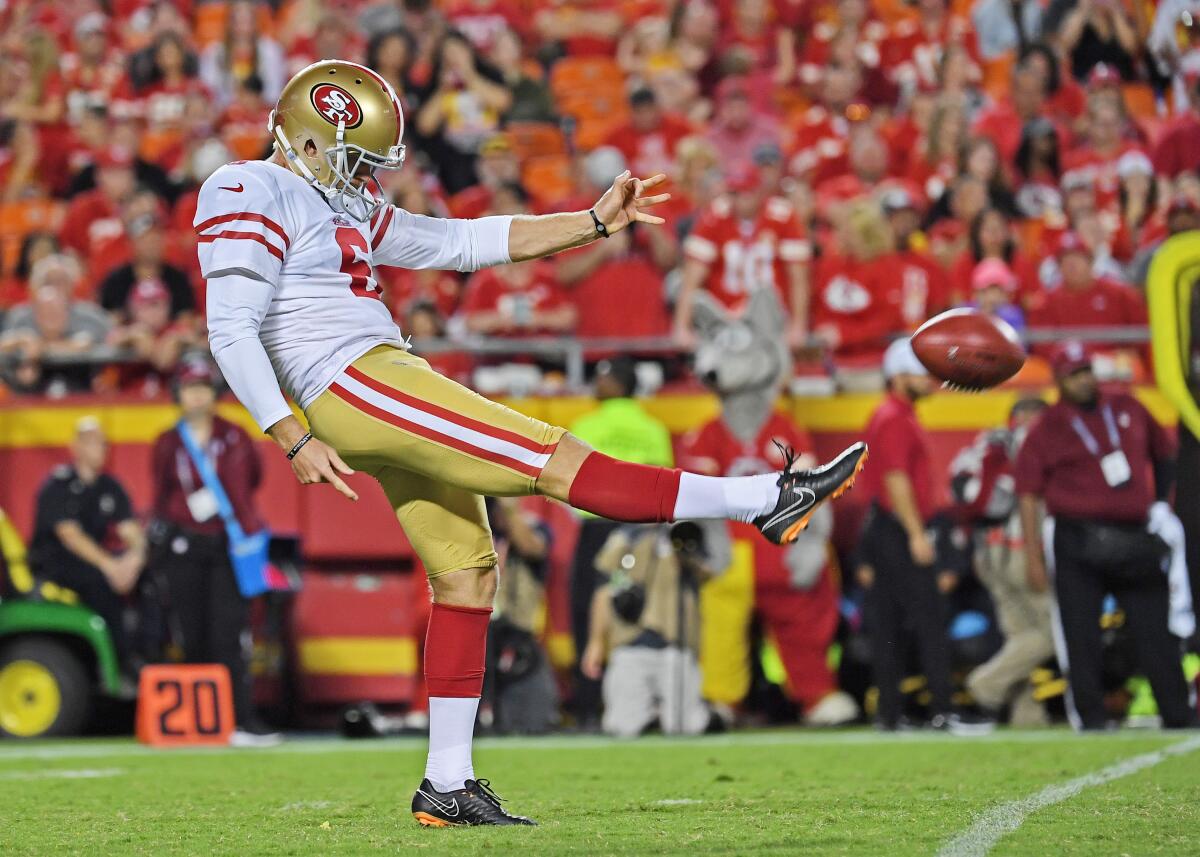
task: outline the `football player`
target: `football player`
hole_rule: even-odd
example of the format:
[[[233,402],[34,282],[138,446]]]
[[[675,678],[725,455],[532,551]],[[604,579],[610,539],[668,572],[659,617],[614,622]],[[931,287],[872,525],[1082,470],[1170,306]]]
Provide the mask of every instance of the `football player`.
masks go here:
[[[371,69],[346,61],[322,61],[299,72],[286,86],[268,122],[275,148],[268,160],[231,163],[214,172],[200,190],[196,220],[200,265],[206,278],[210,347],[233,390],[262,429],[281,447],[301,484],[328,482],[352,501],[358,498],[342,477],[362,469],[380,482],[430,579],[433,601],[423,664],[430,700],[430,739],[426,776],[412,800],[413,815],[425,826],[534,823],[508,813],[472,767],[471,742],[484,672],[485,638],[497,581],[495,554],[482,497],[544,494],[602,516],[629,522],[658,522],[689,518],[723,518],[752,522],[773,543],[793,541],[818,506],[848,489],[866,459],[866,447],[858,443],[821,468],[755,476],[717,478],[622,462],[597,453],[563,429],[515,413],[434,372],[426,361],[411,354],[381,298],[374,266],[468,270],[540,257],[608,236],[636,222],[663,223],[647,210],[669,198],[654,191],[666,178],[636,179],[626,170],[587,212],[455,220],[418,216],[385,203],[372,176],[376,169],[398,170],[404,161],[403,116],[393,89]],[[304,412],[308,427],[296,418],[280,391],[280,384]]]

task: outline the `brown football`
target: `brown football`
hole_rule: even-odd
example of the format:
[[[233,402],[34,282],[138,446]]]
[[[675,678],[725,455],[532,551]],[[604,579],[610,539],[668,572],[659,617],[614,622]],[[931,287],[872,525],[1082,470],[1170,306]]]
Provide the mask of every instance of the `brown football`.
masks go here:
[[[923,365],[935,376],[953,387],[974,390],[990,388],[1000,384],[1017,373],[1025,363],[1026,355],[1016,331],[1005,321],[968,308],[946,311],[925,322],[910,338],[914,352]]]

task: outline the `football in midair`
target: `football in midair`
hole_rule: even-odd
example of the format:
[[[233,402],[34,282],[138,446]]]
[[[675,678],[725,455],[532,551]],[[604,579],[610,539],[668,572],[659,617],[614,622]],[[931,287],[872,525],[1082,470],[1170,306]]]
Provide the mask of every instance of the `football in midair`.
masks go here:
[[[931,373],[951,387],[968,390],[980,390],[997,386],[1017,373],[1022,367],[1027,356],[1015,329],[1003,320],[969,308],[959,308],[942,313],[925,322],[910,338],[915,355]]]

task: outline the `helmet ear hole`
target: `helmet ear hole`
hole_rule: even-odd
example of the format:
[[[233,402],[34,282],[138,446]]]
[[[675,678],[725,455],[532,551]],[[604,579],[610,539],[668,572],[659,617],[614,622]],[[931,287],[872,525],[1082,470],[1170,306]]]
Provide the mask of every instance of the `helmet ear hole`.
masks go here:
[[[318,153],[318,149],[316,144],[311,138],[304,143],[304,151],[306,156],[311,157],[316,157]]]

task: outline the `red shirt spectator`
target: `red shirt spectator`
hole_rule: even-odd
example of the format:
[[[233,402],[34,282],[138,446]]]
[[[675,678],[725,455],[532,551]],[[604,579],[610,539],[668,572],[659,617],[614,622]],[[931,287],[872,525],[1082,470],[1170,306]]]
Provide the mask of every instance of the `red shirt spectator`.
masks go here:
[[[909,477],[922,520],[928,521],[934,513],[937,501],[934,489],[932,468],[927,435],[915,416],[914,403],[890,390],[869,421],[864,437],[871,451],[871,466],[863,471],[861,478],[867,499],[876,503],[887,512],[894,512],[890,496],[884,485],[884,476],[898,470]]]
[[[961,44],[969,56],[975,79],[979,79],[981,63],[973,26],[969,20],[948,12],[946,0],[918,0],[918,18],[902,20],[894,26],[881,47],[883,67],[890,70],[895,81],[912,85],[937,86],[940,82],[940,66],[945,47],[953,42]]]
[[[380,265],[375,271],[383,290],[383,298],[397,320],[404,318],[413,304],[419,302],[431,303],[443,318],[449,318],[457,311],[462,291],[461,279],[452,272],[428,269],[424,270],[414,270]]]
[[[467,284],[461,310],[467,326],[474,333],[496,336],[515,336],[566,333],[573,329],[576,321],[576,312],[564,290],[555,278],[552,264],[540,260],[482,270],[472,275]]]
[[[951,289],[945,272],[930,256],[908,249],[884,256],[876,265],[890,272],[886,281],[892,285],[886,301],[897,308],[904,328],[910,330],[922,324],[934,313],[949,306]]]
[[[619,149],[625,157],[626,165],[635,175],[648,177],[660,173],[671,175],[675,170],[675,152],[678,142],[693,133],[692,127],[684,119],[664,113],[658,106],[652,91],[645,87],[634,90],[630,97],[631,117],[629,121],[613,130],[604,143]]]
[[[87,260],[92,278],[99,277],[120,263],[129,254],[121,214],[121,206],[135,190],[133,154],[124,148],[113,146],[100,153],[96,165],[96,188],[75,197],[68,207],[59,233],[60,245]]]
[[[1200,170],[1200,115],[1193,109],[1175,118],[1167,127],[1154,148],[1153,161],[1156,173],[1172,179],[1184,172]]]
[[[63,56],[60,69],[69,118],[74,124],[79,121],[84,111],[90,108],[107,108],[118,93],[128,87],[124,58],[120,51],[110,45],[107,33],[108,22],[102,13],[93,12],[80,19],[74,30],[74,52]]]
[[[736,167],[750,166],[755,151],[763,147],[781,148],[781,132],[778,122],[771,116],[755,107],[752,92],[746,78],[737,76],[726,78],[718,87],[716,96],[717,108],[715,117],[706,134],[707,138],[716,150],[719,161],[727,171]]]
[[[1119,108],[1110,100],[1093,101],[1089,109],[1088,129],[1085,141],[1075,148],[1066,152],[1063,159],[1063,183],[1075,180],[1092,182],[1096,189],[1100,206],[1106,206],[1116,199],[1119,183],[1117,166],[1122,156],[1131,151],[1141,151],[1141,147],[1122,138],[1122,118]]]
[[[1144,326],[1147,322],[1146,307],[1139,292],[1132,288],[1108,280],[1095,278],[1092,273],[1092,254],[1081,238],[1074,232],[1067,232],[1060,239],[1058,254],[1062,278],[1061,286],[1047,294],[1043,307],[1030,317],[1035,326],[1062,329],[1115,326]]]
[[[894,260],[885,255],[871,261],[860,261],[849,256],[830,254],[821,257],[816,264],[813,280],[810,321],[814,333],[832,344],[839,356],[881,355],[890,336],[905,328],[897,300],[900,296],[901,284],[893,268]]]
[[[525,32],[528,19],[519,4],[510,0],[448,0],[440,4],[442,13],[450,24],[469,39],[478,51],[487,53],[497,35],[507,29],[520,33]]]
[[[756,203],[761,197],[751,188],[715,200],[700,217],[691,233],[684,241],[684,256],[707,267],[703,287],[729,309],[739,313],[752,292],[761,288],[776,288],[785,307],[791,307],[794,272],[788,266],[806,263],[812,255],[806,233],[789,202],[779,197],[770,197],[750,212],[736,210],[749,200]]]
[[[1035,71],[1028,68],[1018,68],[1013,75],[1010,98],[980,112],[972,126],[972,134],[989,138],[995,142],[1002,161],[1006,164],[1013,164],[1021,142],[1022,130],[1027,123],[1039,117],[1048,118],[1043,78]],[[1056,122],[1055,129],[1058,135],[1060,151],[1065,151],[1070,139],[1068,132]]]

